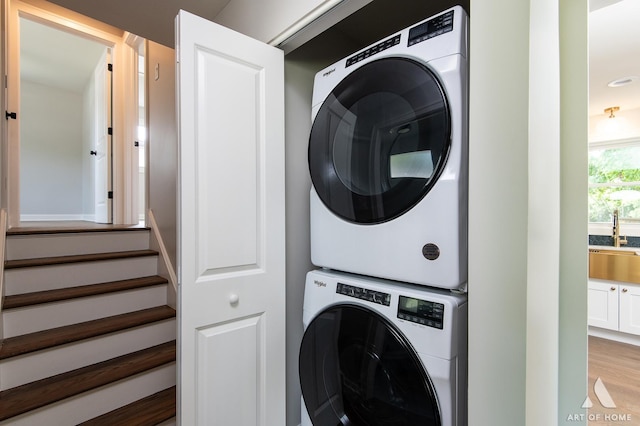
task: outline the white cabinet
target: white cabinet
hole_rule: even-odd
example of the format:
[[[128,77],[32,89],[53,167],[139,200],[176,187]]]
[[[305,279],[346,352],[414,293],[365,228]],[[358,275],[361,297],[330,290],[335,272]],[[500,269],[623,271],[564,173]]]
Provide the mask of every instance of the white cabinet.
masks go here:
[[[589,280],[588,285],[588,325],[637,335],[640,335],[640,285],[600,280]]]
[[[619,331],[633,334],[640,335],[640,286],[625,284],[619,284]]]
[[[613,330],[618,330],[618,304],[618,295],[619,291],[617,283],[604,281],[593,280],[589,280],[588,285],[588,325]]]

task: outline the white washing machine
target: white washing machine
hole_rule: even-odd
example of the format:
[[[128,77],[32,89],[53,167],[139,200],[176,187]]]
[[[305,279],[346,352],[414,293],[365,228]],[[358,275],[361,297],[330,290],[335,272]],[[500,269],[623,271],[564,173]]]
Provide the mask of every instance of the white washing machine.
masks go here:
[[[466,426],[467,340],[467,310],[466,295],[350,274],[320,270],[307,273],[304,301],[303,321],[305,329],[299,356],[299,371],[302,394],[302,426],[332,426],[339,425],[362,426]]]
[[[312,126],[309,143],[309,168],[313,184],[310,205],[312,261],[316,266],[406,282],[451,289],[465,287],[467,278],[468,104],[468,71],[467,58],[468,20],[465,11],[458,6],[401,31],[320,71],[315,77],[313,93]]]

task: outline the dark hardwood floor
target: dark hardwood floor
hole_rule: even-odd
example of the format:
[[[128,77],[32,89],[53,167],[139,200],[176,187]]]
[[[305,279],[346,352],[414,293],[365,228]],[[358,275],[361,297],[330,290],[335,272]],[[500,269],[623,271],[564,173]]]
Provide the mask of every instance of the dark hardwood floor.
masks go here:
[[[589,396],[594,406],[588,410],[589,426],[602,425],[640,425],[640,347],[591,336],[589,336]],[[594,390],[594,384],[599,377],[601,379],[616,407],[612,408],[604,408]]]
[[[17,226],[9,228],[8,233],[13,235],[58,232],[90,232],[109,231],[116,230],[120,231],[125,230],[136,230],[145,227],[141,224],[129,225],[120,225],[102,224],[85,221],[29,221],[22,222]]]

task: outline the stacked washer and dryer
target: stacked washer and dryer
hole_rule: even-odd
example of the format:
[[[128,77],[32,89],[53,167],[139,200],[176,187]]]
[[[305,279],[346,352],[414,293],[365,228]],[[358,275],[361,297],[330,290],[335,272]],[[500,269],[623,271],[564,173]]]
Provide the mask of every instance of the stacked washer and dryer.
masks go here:
[[[415,425],[466,426],[467,328],[467,282],[468,102],[468,17],[459,5],[388,37],[318,72],[314,81],[312,114],[313,122],[309,143],[309,167],[313,185],[310,204],[312,263],[322,269],[307,273],[303,310],[304,334],[300,351],[299,368],[302,397],[302,426],[411,426]]]

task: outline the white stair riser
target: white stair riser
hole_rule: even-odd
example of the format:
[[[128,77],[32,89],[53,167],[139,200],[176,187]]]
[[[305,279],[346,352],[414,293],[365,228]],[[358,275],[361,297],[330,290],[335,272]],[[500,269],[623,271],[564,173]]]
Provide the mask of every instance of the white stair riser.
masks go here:
[[[82,394],[41,408],[7,420],[0,425],[23,426],[46,425],[72,425],[88,420],[175,385],[176,381],[176,375],[175,362],[155,369]]]
[[[3,329],[5,338],[73,324],[159,306],[165,305],[167,297],[167,284],[91,297],[87,297],[6,310],[3,313]]]
[[[130,258],[106,261],[90,262],[37,267],[9,269],[5,271],[5,295],[11,295],[63,288],[121,280],[153,275],[157,274],[157,256],[145,256],[147,257]]]
[[[2,380],[0,384],[0,390],[4,390],[51,376],[66,372],[167,342],[175,339],[176,329],[176,319],[166,320],[102,336],[68,344],[6,359],[0,362],[0,376]]]
[[[149,231],[144,229],[139,231],[107,232],[85,233],[20,235],[8,236],[6,246],[6,256],[7,260],[73,255],[92,253],[101,253],[131,250],[141,250],[149,248]]]

